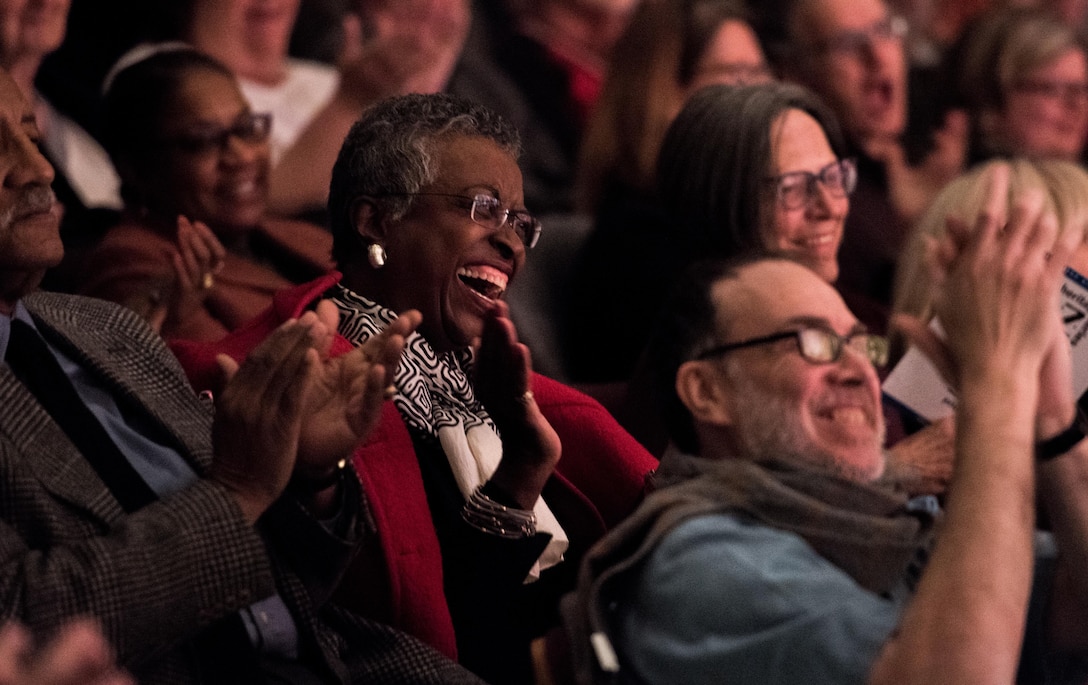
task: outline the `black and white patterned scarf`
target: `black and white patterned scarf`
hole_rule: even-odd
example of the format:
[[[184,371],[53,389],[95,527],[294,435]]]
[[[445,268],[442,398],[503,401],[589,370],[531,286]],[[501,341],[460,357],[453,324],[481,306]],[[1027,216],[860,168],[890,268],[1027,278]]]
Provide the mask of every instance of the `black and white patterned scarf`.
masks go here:
[[[406,348],[394,378],[396,390],[393,400],[400,414],[411,429],[438,441],[447,457],[461,494],[467,499],[477,487],[488,480],[497,467],[502,455],[502,444],[495,425],[480,401],[475,396],[471,381],[473,350],[469,348],[438,354],[420,334],[414,333],[406,340]],[[396,313],[338,284],[331,298],[340,312],[339,333],[356,346],[380,332],[396,318]],[[553,538],[530,574],[530,580],[537,578],[539,571],[560,562],[568,544],[567,536],[543,500],[539,499],[534,507],[538,531],[550,533]]]

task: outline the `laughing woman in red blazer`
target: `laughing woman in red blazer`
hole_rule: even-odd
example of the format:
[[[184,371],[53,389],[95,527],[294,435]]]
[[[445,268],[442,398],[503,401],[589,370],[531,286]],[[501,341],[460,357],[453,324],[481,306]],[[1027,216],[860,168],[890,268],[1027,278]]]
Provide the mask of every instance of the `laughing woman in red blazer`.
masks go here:
[[[329,200],[335,256],[342,272],[277,295],[271,311],[213,346],[175,345],[175,349],[197,387],[214,387],[214,352],[240,357],[283,320],[299,315],[321,299],[331,299],[340,311],[340,349],[349,349],[382,329],[399,312],[417,308],[424,321],[409,341],[377,436],[357,451],[354,461],[370,501],[378,542],[341,584],[341,601],[430,641],[494,684],[531,682],[529,642],[556,623],[559,597],[571,586],[582,552],[638,504],[646,475],[657,463],[595,400],[531,371],[528,349],[518,341],[503,298],[540,234],[540,225],[524,207],[517,131],[488,109],[448,95],[408,95],[378,103],[352,128],[334,168]]]

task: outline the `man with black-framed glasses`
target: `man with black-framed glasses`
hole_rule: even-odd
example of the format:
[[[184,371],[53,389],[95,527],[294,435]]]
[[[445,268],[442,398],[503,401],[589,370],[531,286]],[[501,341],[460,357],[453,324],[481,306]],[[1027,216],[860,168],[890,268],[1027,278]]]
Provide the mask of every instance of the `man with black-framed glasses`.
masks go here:
[[[945,284],[938,314],[948,329],[946,342],[926,340],[951,367],[960,387],[955,475],[944,510],[932,498],[909,498],[887,477],[876,365],[887,360],[884,339],[866,332],[830,285],[785,255],[761,255],[699,264],[678,284],[659,321],[648,354],[673,446],[661,461],[653,492],[627,521],[600,541],[582,562],[578,591],[563,603],[572,666],[583,682],[717,683],[916,683],[1014,682],[1024,643],[1023,681],[1044,682],[1066,682],[1074,673],[1039,646],[1082,649],[1088,645],[1088,578],[1077,568],[1088,547],[1078,477],[1088,471],[1088,450],[1071,391],[1061,377],[1070,351],[1061,330],[1057,297],[1062,268],[1078,237],[1060,234],[1038,198],[1024,198],[1007,222],[997,211],[980,217],[977,234],[946,239],[935,252],[934,275]],[[1052,538],[1061,554],[1033,551],[1036,473],[1042,498],[1059,505]],[[1008,189],[997,181],[992,196],[999,205]],[[921,335],[925,324],[912,321],[907,326]]]

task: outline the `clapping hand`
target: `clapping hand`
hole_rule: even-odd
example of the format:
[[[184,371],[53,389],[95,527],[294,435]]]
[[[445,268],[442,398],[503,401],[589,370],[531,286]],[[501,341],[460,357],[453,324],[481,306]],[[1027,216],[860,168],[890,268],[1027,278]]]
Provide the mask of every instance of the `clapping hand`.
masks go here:
[[[226,381],[224,389],[216,398],[216,414],[212,433],[214,456],[209,478],[224,486],[235,498],[247,519],[253,523],[283,492],[293,472],[310,389],[317,382],[321,360],[319,351],[331,334],[315,312],[307,312],[298,319],[287,320],[251,352],[241,366],[226,354],[216,357]]]
[[[147,317],[152,328],[157,331],[174,329],[201,309],[217,275],[222,271],[225,262],[226,250],[208,226],[200,221],[190,221],[185,215],[177,218],[176,250],[171,258],[174,272],[174,281],[172,287],[165,294],[161,293]]]
[[[339,461],[350,456],[353,447],[377,424],[385,388],[390,384],[406,338],[418,326],[421,316],[413,310],[399,316],[387,329],[361,347],[341,356],[329,357],[338,317],[335,305],[324,300],[314,310],[281,325],[239,365],[225,354],[217,358],[228,383],[217,399],[217,412],[213,430],[214,460],[210,476],[231,491],[249,520],[254,522],[283,491],[294,474],[316,481],[336,469]]]
[[[306,401],[296,474],[308,479],[319,479],[333,468],[339,460],[348,457],[356,445],[368,436],[379,420],[382,405],[393,382],[396,369],[404,349],[406,340],[419,325],[422,316],[414,309],[399,316],[381,332],[347,354],[329,358],[328,353],[338,322],[338,313],[334,304],[328,300],[318,303],[315,313],[329,335],[317,341],[317,350],[322,360]]]
[[[558,435],[541,412],[531,392],[531,360],[528,348],[518,341],[515,327],[510,319],[508,305],[499,301],[486,321],[477,351],[475,374],[475,390],[499,429],[503,445],[503,457],[491,480],[506,493],[515,499],[523,509],[531,509],[560,458],[561,447]]]
[[[987,203],[971,228],[965,221],[949,218],[945,236],[929,245],[930,271],[937,285],[936,312],[948,336],[942,341],[919,320],[897,315],[895,322],[957,388],[962,386],[966,377],[995,368],[1011,368],[1024,363],[1032,364],[1040,380],[1037,435],[1043,439],[1068,424],[1073,412],[1069,352],[1059,316],[1059,286],[1065,266],[1084,235],[1077,226],[1061,230],[1053,213],[1045,209],[1041,193],[1026,193],[1008,206],[1009,168],[1005,165],[994,165]]]

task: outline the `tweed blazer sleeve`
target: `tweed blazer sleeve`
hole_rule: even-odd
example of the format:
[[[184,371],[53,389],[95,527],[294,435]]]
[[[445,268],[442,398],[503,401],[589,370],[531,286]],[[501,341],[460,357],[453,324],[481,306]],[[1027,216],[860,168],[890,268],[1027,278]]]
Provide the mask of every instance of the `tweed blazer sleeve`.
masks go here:
[[[100,618],[123,663],[132,667],[161,656],[214,620],[275,592],[271,564],[264,542],[223,488],[205,479],[127,516],[83,457],[5,365],[0,365],[0,490],[0,610],[5,618],[16,617],[40,631],[52,629],[71,615],[89,613]],[[42,333],[104,380],[126,410],[139,411],[159,424],[201,475],[211,461],[211,406],[199,399],[186,382],[181,369],[156,335],[133,313],[102,301],[41,293],[25,300]]]

